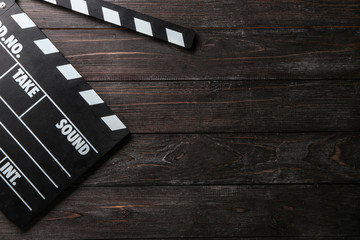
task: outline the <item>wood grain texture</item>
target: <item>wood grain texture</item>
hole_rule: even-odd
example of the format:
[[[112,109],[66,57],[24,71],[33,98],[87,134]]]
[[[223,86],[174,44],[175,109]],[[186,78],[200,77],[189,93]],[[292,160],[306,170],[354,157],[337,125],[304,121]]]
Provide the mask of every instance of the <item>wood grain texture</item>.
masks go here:
[[[245,240],[306,239],[360,239],[360,161],[360,43],[360,0],[320,1],[269,0],[265,1],[239,0],[106,0],[120,5],[194,29],[197,33],[196,47],[189,51],[51,5],[39,0],[17,0],[20,5],[132,131],[132,138],[125,147],[116,149],[100,164],[90,171],[68,191],[68,196],[37,224],[23,233],[0,214],[0,239],[241,239]]]
[[[339,26],[356,27],[360,26],[358,11],[359,11],[359,0],[351,0],[333,1],[329,0],[317,1],[273,0],[264,1],[236,0],[217,1],[213,0],[172,0],[165,2],[162,0],[106,0],[106,1],[169,21],[188,27],[197,28],[236,28],[259,27],[320,27]],[[63,10],[38,0],[18,0],[19,4],[40,27],[61,28],[108,28],[113,26],[102,22],[83,17],[73,12]],[[54,14],[59,17],[54,18]]]
[[[129,128],[132,133],[178,133],[221,132],[281,132],[330,131],[360,131],[360,81],[343,81],[339,80],[323,81],[274,81],[201,81],[137,82],[115,83],[105,82],[91,84],[94,88],[105,101],[118,115]]]
[[[113,152],[110,157],[97,171],[91,171],[84,177],[85,181],[80,182],[80,186],[147,186],[160,185],[164,186],[209,185],[265,184],[280,184],[355,183],[360,183],[360,153],[358,149],[360,144],[360,133],[310,133],[308,134],[208,134],[174,135],[156,134],[134,135],[129,143],[124,147]]]
[[[46,30],[45,33],[88,81],[160,80],[234,80],[245,79],[250,80],[271,79],[356,79],[360,77],[359,65],[360,61],[360,35],[359,28],[332,28],[330,29],[235,29],[223,30],[201,29],[197,30],[197,41],[195,49],[187,50],[125,30],[108,29],[96,30]]]
[[[287,185],[271,186],[256,185],[252,186],[169,187],[131,187],[79,188],[53,211],[27,233],[22,234],[1,216],[0,235],[5,239],[58,239],[121,239],[142,237],[153,238],[186,237],[224,237],[309,236],[359,236],[360,187],[356,185],[322,185],[318,186],[304,185]]]

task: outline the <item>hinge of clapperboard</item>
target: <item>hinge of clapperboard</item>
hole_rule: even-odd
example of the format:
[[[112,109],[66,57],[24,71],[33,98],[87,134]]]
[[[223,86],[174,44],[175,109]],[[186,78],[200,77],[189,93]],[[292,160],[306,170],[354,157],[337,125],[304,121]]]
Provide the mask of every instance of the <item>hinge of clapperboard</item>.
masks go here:
[[[195,36],[195,32],[193,30],[156,18],[107,2],[100,0],[41,0],[84,14],[110,23],[156,38],[160,39],[185,48],[191,48],[193,44]]]

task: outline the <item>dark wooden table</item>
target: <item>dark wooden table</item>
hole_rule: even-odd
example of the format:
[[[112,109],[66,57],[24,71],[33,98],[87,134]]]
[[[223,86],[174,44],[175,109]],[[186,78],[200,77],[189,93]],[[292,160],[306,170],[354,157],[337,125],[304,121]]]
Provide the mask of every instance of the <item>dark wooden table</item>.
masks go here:
[[[69,195],[29,231],[22,232],[1,215],[0,220],[0,239],[136,239],[211,238],[272,239],[360,239],[360,81],[360,0],[332,0],[310,1],[276,0],[257,1],[243,0],[112,0],[111,2],[195,29],[198,37],[196,47],[191,51],[183,49],[34,0],[18,0],[20,5],[104,99],[131,130],[132,138],[127,145],[112,152],[102,165],[90,172],[69,191]]]

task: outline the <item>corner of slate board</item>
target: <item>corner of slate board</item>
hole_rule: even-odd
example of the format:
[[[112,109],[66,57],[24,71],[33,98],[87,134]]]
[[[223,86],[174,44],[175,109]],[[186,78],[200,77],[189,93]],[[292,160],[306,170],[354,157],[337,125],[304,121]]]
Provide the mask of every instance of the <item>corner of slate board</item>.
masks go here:
[[[0,134],[0,192],[1,210],[8,218],[21,228],[25,229],[33,223],[58,200],[61,193],[129,134],[128,130],[120,120],[88,84],[27,15],[19,7],[14,1],[6,0],[6,8],[0,10]]]

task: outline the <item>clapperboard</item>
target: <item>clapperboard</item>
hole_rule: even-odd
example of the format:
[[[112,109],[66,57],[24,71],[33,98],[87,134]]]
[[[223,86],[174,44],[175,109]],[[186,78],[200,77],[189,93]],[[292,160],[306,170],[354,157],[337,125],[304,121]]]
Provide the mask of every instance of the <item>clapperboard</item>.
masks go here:
[[[129,134],[128,130],[121,121],[85,81],[78,72],[64,57],[55,46],[13,0],[0,0],[0,199],[2,212],[19,227],[26,227],[44,213],[59,195],[64,190]],[[190,48],[196,34],[191,30],[102,1],[94,0],[45,0],[48,2],[121,26],[155,37],[180,46]]]

